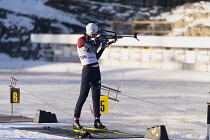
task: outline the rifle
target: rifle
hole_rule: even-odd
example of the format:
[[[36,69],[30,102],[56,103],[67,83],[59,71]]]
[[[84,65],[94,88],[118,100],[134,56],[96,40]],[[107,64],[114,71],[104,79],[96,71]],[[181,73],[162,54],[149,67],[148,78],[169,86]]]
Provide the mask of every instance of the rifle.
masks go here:
[[[139,42],[139,39],[137,37],[137,33],[134,33],[134,35],[117,35],[116,32],[113,31],[103,30],[104,29],[98,31],[99,35],[100,34],[97,38],[96,36],[96,40],[100,38],[113,39],[115,39],[107,43],[108,46],[112,44],[113,43],[114,43],[119,39],[123,38],[124,37],[131,37],[137,39]],[[109,35],[106,33],[110,33],[114,35]]]

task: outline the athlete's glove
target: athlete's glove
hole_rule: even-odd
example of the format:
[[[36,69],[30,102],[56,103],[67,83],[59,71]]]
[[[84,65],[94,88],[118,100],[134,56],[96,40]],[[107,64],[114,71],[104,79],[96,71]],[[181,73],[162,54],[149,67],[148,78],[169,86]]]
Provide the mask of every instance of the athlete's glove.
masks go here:
[[[106,43],[109,41],[107,40],[109,39],[105,38],[100,37],[99,39],[100,43],[103,43],[101,44]]]
[[[107,38],[99,38],[100,42],[101,44],[102,42],[102,47],[105,48],[107,46],[108,40]]]

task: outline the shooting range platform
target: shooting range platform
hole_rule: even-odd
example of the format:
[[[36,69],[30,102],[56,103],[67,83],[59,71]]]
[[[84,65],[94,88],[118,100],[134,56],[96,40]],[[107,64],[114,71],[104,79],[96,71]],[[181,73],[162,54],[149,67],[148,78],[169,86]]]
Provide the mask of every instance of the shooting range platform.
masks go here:
[[[123,133],[125,132],[120,132],[116,130],[106,130],[94,128],[84,127],[84,131],[80,130],[72,129],[72,126],[68,125],[70,126],[48,126],[30,127],[11,127],[14,129],[24,130],[29,131],[42,133],[59,136],[66,137],[74,139],[82,138],[85,139],[122,139],[139,138],[140,138],[144,139],[144,135],[133,134]]]
[[[33,122],[34,119],[33,118],[29,118],[24,116],[16,116],[8,115],[0,114],[0,123],[5,123],[20,122]]]

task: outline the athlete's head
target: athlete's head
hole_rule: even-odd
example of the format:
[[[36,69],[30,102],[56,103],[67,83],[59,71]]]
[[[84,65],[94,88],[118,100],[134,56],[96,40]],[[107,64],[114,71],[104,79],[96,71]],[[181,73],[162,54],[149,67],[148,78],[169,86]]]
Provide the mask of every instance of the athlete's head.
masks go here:
[[[86,27],[86,34],[90,35],[89,36],[93,37],[98,34],[98,26],[96,24],[92,23],[88,23]]]

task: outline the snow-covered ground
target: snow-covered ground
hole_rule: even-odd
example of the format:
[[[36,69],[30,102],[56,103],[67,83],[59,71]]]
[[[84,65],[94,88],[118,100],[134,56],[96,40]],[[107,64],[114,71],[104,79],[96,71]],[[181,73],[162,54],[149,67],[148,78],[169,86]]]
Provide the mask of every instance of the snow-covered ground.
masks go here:
[[[122,93],[118,95],[119,102],[109,100],[109,113],[102,114],[102,121],[109,129],[122,131],[137,134],[144,134],[147,128],[158,125],[165,125],[170,139],[205,139],[206,135],[206,122],[207,106],[206,104],[209,100],[209,86],[210,84],[209,73],[191,71],[175,70],[141,69],[113,67],[108,67],[101,64],[102,80],[102,84],[114,88],[120,87]],[[5,55],[0,53],[0,91],[1,95],[0,104],[0,114],[10,114],[10,102],[9,97],[10,90],[8,85],[10,84],[10,78],[13,71],[18,80],[17,85],[21,90],[21,98],[20,103],[14,105],[14,115],[23,115],[29,117],[34,117],[38,109],[49,111],[56,114],[60,124],[48,124],[51,125],[69,125],[72,121],[74,108],[79,93],[80,81],[81,65],[74,63],[59,63],[39,61],[25,61],[21,59],[12,59]],[[0,123],[0,139],[63,139],[65,138],[34,132],[30,132],[13,129],[9,127],[46,125],[47,124],[24,123]],[[93,116],[89,108],[92,103],[90,94],[83,108],[81,120],[81,125],[93,126]],[[107,94],[103,90],[102,94]]]
[[[136,134],[144,134],[147,127],[159,125],[165,125],[170,139],[205,139],[206,133],[206,113],[210,87],[209,73],[190,71],[174,70],[141,69],[131,68],[109,67],[101,64],[102,78],[102,84],[114,88],[120,87],[122,93],[118,95],[119,102],[109,101],[109,113],[102,114],[102,121],[109,128]],[[59,124],[48,124],[51,125],[67,125],[72,122],[74,107],[79,93],[80,83],[81,65],[73,63],[57,63],[41,61],[25,61],[20,58],[12,59],[5,55],[0,53],[0,114],[10,114],[9,88],[10,78],[13,71],[18,80],[17,85],[21,90],[21,103],[14,105],[14,115],[22,115],[30,117],[34,117],[37,109],[40,109],[56,113]],[[0,8],[10,10],[16,13],[34,15],[41,18],[47,18],[79,25],[83,28],[85,25],[76,19],[74,14],[68,13],[43,5],[46,0],[38,0],[31,2],[25,0],[21,0],[15,3],[11,0],[0,0]],[[24,123],[0,123],[0,139],[65,139],[62,137],[57,137],[39,133],[16,130],[9,127],[17,126],[35,126],[44,124]],[[186,13],[191,13],[192,11],[209,13],[209,2],[202,2],[199,4],[204,5],[203,10],[174,10],[170,13],[164,13],[158,16],[156,20],[161,19],[165,19],[168,21],[183,19],[193,21],[195,25],[201,21],[183,15]],[[19,27],[26,26],[30,31],[33,27],[33,21],[27,17],[17,17],[12,14],[8,14],[6,19],[4,19],[4,26],[9,27],[15,24]],[[81,120],[81,125],[92,126],[93,122],[93,117],[88,106],[92,104],[91,93],[83,109]],[[209,17],[202,20],[202,23],[209,24]],[[132,11],[128,11],[125,15],[129,15]],[[105,90],[101,92],[105,95]],[[67,29],[63,27],[65,32]]]

